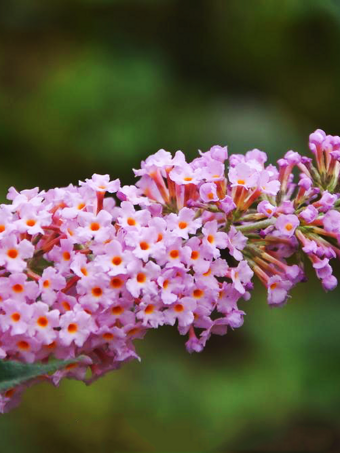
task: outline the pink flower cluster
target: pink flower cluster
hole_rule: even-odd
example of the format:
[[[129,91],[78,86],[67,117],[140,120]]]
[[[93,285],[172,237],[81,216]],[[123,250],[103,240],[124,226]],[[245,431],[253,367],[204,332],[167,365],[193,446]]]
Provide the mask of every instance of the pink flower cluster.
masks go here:
[[[189,163],[180,150],[173,156],[164,149],[149,157],[135,173],[139,179],[136,185],[121,187],[119,179],[111,181],[108,175],[95,175],[79,185],[53,189],[46,192],[35,189],[18,192],[12,187],[7,195],[11,203],[0,205],[0,358],[31,363],[55,358],[72,360],[82,355],[82,359],[45,378],[57,385],[64,376],[91,382],[103,374],[137,357],[133,340],[142,338],[148,329],[166,325],[176,325],[181,335],[187,335],[186,346],[189,352],[202,350],[212,334],[224,335],[228,330],[242,326],[245,313],[237,305],[241,299],[248,300],[253,286],[252,278],[255,274],[268,289],[268,303],[273,306],[285,305],[292,286],[305,279],[304,259],[310,260],[324,288],[331,291],[338,284],[329,261],[340,256],[340,204],[339,200],[340,138],[327,135],[318,129],[310,137],[310,148],[315,156],[316,167],[311,159],[290,151],[275,165],[266,165],[267,155],[256,148],[243,155],[235,154],[228,157],[227,147],[215,146]],[[14,405],[24,386],[4,392],[0,397],[0,410],[5,411]],[[299,171],[298,179],[294,177],[293,168]],[[296,264],[288,264],[287,258],[293,258]]]

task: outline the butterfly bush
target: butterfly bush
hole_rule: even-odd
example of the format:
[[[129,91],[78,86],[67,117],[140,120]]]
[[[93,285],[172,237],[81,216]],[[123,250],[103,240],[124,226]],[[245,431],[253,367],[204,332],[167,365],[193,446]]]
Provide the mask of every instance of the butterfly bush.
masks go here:
[[[97,174],[76,186],[41,191],[37,188],[19,192],[10,187],[8,195],[9,204],[0,205],[0,359],[31,363],[48,361],[50,357],[71,360],[81,356],[81,360],[29,383],[46,380],[56,385],[65,377],[91,382],[125,362],[138,358],[133,341],[143,338],[147,331],[163,325],[176,325],[179,333],[187,338],[186,347],[189,352],[201,352],[212,334],[223,335],[230,329],[241,328],[245,313],[237,304],[250,298],[254,275],[267,288],[269,306],[279,307],[286,303],[291,289],[299,282],[306,281],[304,263],[310,261],[325,291],[333,290],[337,284],[330,262],[339,257],[340,217],[339,206],[340,139],[317,129],[309,138],[309,147],[315,160],[290,150],[274,165],[266,165],[267,155],[258,149],[228,157],[227,147],[214,146],[189,163],[180,150],[173,156],[163,149],[146,159],[135,173],[138,178],[136,185],[121,186],[119,179],[111,181],[109,176]],[[15,405],[24,388],[23,384],[0,395],[0,409],[3,413]]]

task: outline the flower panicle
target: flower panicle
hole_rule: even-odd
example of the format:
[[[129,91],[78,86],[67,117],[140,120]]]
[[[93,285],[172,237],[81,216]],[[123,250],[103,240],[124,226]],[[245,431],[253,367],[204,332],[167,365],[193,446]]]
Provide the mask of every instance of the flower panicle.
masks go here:
[[[267,155],[258,149],[228,156],[228,147],[214,146],[188,163],[182,151],[172,154],[162,149],[146,159],[135,173],[138,180],[135,185],[122,186],[118,179],[111,181],[109,175],[96,174],[75,186],[41,191],[37,188],[18,192],[13,188],[9,188],[8,203],[0,205],[0,359],[31,363],[55,358],[69,361],[81,355],[84,359],[43,377],[57,386],[62,378],[74,378],[90,383],[107,372],[118,368],[126,361],[138,358],[134,340],[143,338],[147,331],[165,325],[176,325],[181,335],[188,335],[186,346],[189,352],[201,352],[212,334],[224,335],[228,330],[243,326],[245,312],[238,304],[250,299],[255,275],[266,288],[269,306],[283,306],[287,301],[291,290],[297,283],[305,281],[304,263],[310,261],[325,290],[333,290],[337,284],[330,262],[340,256],[340,203],[339,199],[340,139],[316,130],[310,137],[309,146],[315,161],[290,150],[274,165],[266,165]],[[4,412],[16,405],[26,384],[0,394],[0,411]]]

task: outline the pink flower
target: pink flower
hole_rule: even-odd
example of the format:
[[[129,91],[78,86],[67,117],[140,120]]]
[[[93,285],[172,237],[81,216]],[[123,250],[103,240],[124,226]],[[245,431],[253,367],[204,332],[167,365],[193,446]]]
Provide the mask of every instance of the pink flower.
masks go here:
[[[60,324],[61,330],[59,334],[60,339],[63,345],[68,346],[73,342],[79,347],[83,346],[86,340],[89,336],[94,327],[91,321],[91,316],[78,306],[75,306],[75,309],[64,314],[60,318]]]
[[[276,212],[277,208],[266,200],[263,200],[258,204],[257,209],[258,212],[265,215],[266,217],[271,218]]]
[[[13,216],[9,209],[7,205],[2,205],[0,208],[0,239],[10,234],[16,228],[14,224],[12,222]]]
[[[141,167],[143,168],[139,170],[134,170],[135,176],[142,176],[147,174],[156,168],[160,168],[161,169],[167,167],[172,167],[174,164],[174,160],[170,152],[165,151],[164,149],[161,149],[154,154],[148,157],[145,162],[143,160]],[[183,155],[182,160],[185,161],[185,157]]]
[[[164,316],[166,324],[174,325],[177,319],[178,321],[178,325],[184,327],[189,325],[193,322],[194,318],[193,312],[196,309],[197,303],[194,298],[188,297],[184,297],[175,303],[166,310],[164,312]]]
[[[323,224],[326,231],[335,233],[340,234],[340,212],[333,210],[329,210],[325,215],[323,219]]]
[[[215,202],[219,200],[217,193],[216,183],[206,183],[200,186],[200,196],[203,201],[208,203],[211,202]]]
[[[191,249],[187,246],[183,246],[183,240],[173,235],[168,235],[165,240],[165,251],[159,256],[158,261],[159,265],[164,266],[167,268],[175,267],[178,268],[183,268],[188,259],[191,254]]]
[[[246,290],[245,287],[251,280],[252,276],[253,276],[253,272],[249,266],[246,261],[241,261],[236,268],[232,268],[231,271],[231,277],[233,281],[235,288],[240,294],[244,294]]]
[[[201,169],[202,175],[204,179],[208,182],[223,180],[225,177],[225,168],[223,163],[216,160],[210,160],[212,161],[208,162],[206,166]]]
[[[16,300],[20,300],[25,302],[27,298],[31,300],[35,300],[39,294],[39,290],[38,286],[35,282],[31,281],[27,281],[27,276],[23,273],[14,273],[6,277],[0,278],[0,294],[3,299],[8,298]]]
[[[228,237],[226,233],[218,231],[218,225],[216,220],[210,221],[205,224],[202,230],[204,235],[203,242],[204,247],[208,250],[213,254],[214,258],[218,258],[220,255],[219,249],[225,249],[228,244]]]
[[[37,211],[37,207],[30,204],[25,204],[20,211],[20,217],[15,223],[17,230],[22,233],[26,232],[30,234],[30,235],[34,235],[39,233],[44,234],[43,226],[48,226],[51,222],[52,216],[49,212],[42,210]]]
[[[110,326],[114,325],[117,321],[124,325],[131,324],[135,322],[135,314],[131,311],[130,311],[134,304],[134,299],[126,296],[120,298],[114,299],[110,307],[98,315],[97,321],[101,326],[105,325]]]
[[[233,202],[232,198],[228,195],[223,198],[223,199],[219,201],[219,207],[225,214],[229,214],[231,212],[236,208],[236,204]]]
[[[268,290],[268,304],[274,306],[282,306],[286,301],[288,296],[288,292],[292,285],[288,280],[283,280],[279,275],[275,275],[270,277],[267,284]]]
[[[233,256],[236,260],[241,261],[243,258],[243,254],[239,250],[243,250],[246,244],[248,239],[239,231],[237,231],[235,227],[232,226],[229,231],[227,237],[228,244],[227,246],[232,257]]]
[[[6,332],[9,328],[11,335],[18,335],[26,333],[28,329],[32,315],[33,307],[29,305],[22,301],[7,299],[2,305],[3,311],[4,309],[4,314],[0,315],[0,321],[1,331]]]
[[[96,335],[91,342],[94,347],[102,346],[106,347],[111,351],[112,351],[119,356],[122,356],[125,349],[126,334],[123,329],[117,327],[113,327],[103,326],[96,331]]]
[[[36,302],[32,307],[33,311],[29,328],[30,335],[35,335],[38,340],[47,345],[51,343],[55,340],[57,336],[57,332],[55,328],[59,327],[59,316],[60,314],[58,310],[49,310],[49,306],[42,302]]]
[[[59,274],[57,270],[51,267],[47,267],[44,271],[40,280],[39,281],[39,285],[41,293],[41,298],[47,305],[51,306],[57,299],[57,295],[56,291],[63,289],[66,285],[66,278]]]
[[[164,315],[161,309],[163,305],[159,300],[153,300],[148,296],[146,299],[145,297],[143,301],[138,307],[138,311],[136,315],[136,319],[141,320],[144,326],[149,326],[153,328],[157,328],[164,324]]]
[[[163,303],[166,305],[172,304],[174,302],[178,299],[178,295],[184,290],[185,286],[190,284],[188,280],[192,281],[192,277],[186,274],[183,268],[171,268],[166,270],[158,277],[157,282],[160,288],[160,297]]]
[[[108,175],[104,175],[94,174],[91,179],[86,179],[85,182],[80,182],[81,187],[82,186],[86,185],[92,189],[97,192],[105,192],[114,193],[118,191],[120,187],[120,183],[119,179],[113,180],[115,181],[110,181],[110,176]]]
[[[34,247],[28,240],[24,239],[18,243],[16,236],[12,234],[3,239],[0,250],[0,265],[6,266],[7,270],[11,272],[21,272],[28,266],[25,260],[32,257],[34,253]]]
[[[211,158],[213,159],[222,162],[223,164],[226,159],[227,161],[228,156],[228,148],[227,146],[223,147],[218,145],[214,145],[216,146],[211,147],[209,151]]]
[[[198,170],[194,170],[189,164],[184,163],[180,166],[177,166],[173,168],[169,174],[170,179],[179,185],[184,185],[193,184],[197,185],[200,181],[201,180],[200,173]]]
[[[258,172],[255,171],[253,167],[246,163],[240,162],[235,167],[231,167],[229,171],[229,179],[233,186],[242,186],[246,188],[250,188],[254,187],[258,184],[259,176]]]
[[[81,243],[83,243],[91,239],[101,243],[105,241],[109,238],[113,231],[112,222],[112,215],[108,212],[102,209],[97,216],[91,213],[81,211],[78,215],[78,219],[80,226],[76,229],[75,233],[79,239]]]
[[[97,257],[95,261],[100,271],[100,269],[105,272],[108,272],[110,276],[113,276],[127,273],[127,266],[133,259],[132,253],[128,251],[124,251],[120,242],[116,240],[113,240],[104,246],[104,254]]]
[[[271,180],[269,172],[265,170],[263,170],[259,175],[258,185],[262,192],[262,193],[267,194],[275,197],[280,189],[280,182],[277,180]]]
[[[203,273],[207,272],[210,266],[212,255],[212,253],[202,246],[201,241],[198,237],[193,237],[188,240],[186,244],[191,249],[191,253],[187,255],[186,262],[187,265],[192,267],[195,272],[205,274]]]
[[[148,227],[141,227],[140,231],[130,231],[126,234],[125,239],[126,244],[133,249],[131,255],[143,260],[144,262],[148,261],[150,257],[155,257],[155,253],[156,254],[165,249],[165,245],[157,243],[158,235],[156,229]]]
[[[97,268],[93,262],[88,262],[86,255],[81,254],[77,253],[72,261],[70,265],[70,270],[75,273],[74,274],[83,279],[92,276],[97,272]]]
[[[141,261],[137,260],[128,264],[128,270],[131,276],[126,285],[128,290],[133,297],[139,297],[142,290],[143,294],[157,294],[157,287],[155,281],[160,273],[160,267],[156,264],[150,261],[144,267]]]
[[[117,219],[119,223],[123,228],[127,230],[132,229],[137,229],[141,227],[147,225],[151,217],[149,212],[145,210],[135,211],[134,206],[129,202],[121,202],[121,206],[118,211],[118,219]]]
[[[280,215],[277,219],[275,225],[278,231],[285,236],[290,237],[294,235],[295,230],[299,225],[300,223],[298,217],[292,214],[287,214],[289,215]]]
[[[172,213],[168,215],[167,220],[168,227],[171,232],[175,235],[184,239],[188,239],[189,234],[195,234],[197,230],[201,227],[202,223],[200,218],[195,219],[196,213],[194,210],[185,207],[180,210],[178,215]]]
[[[309,205],[311,206],[308,206],[300,212],[299,217],[299,219],[301,219],[308,224],[309,223],[313,222],[317,217],[318,215],[318,211],[313,205]]]
[[[76,254],[74,250],[74,245],[72,241],[68,239],[60,239],[60,247],[56,246],[55,245],[48,255],[49,260],[53,261],[58,264],[58,267],[61,274],[69,273],[70,266]]]
[[[104,273],[82,280],[78,282],[77,287],[78,291],[81,295],[79,298],[79,302],[83,307],[87,308],[92,311],[97,309],[99,304],[106,308],[109,305],[112,291],[109,285],[110,283],[110,278],[105,274]]]
[[[19,356],[24,362],[33,363],[36,358],[36,354],[40,347],[40,343],[37,339],[30,337],[27,335],[14,335],[9,343],[9,351],[14,354]]]

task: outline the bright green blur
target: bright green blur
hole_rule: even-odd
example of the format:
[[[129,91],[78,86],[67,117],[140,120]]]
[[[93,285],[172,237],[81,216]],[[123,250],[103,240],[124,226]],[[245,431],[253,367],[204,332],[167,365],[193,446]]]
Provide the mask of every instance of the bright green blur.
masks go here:
[[[336,0],[209,0],[183,1],[175,0],[17,0],[0,7],[0,201],[4,201],[7,188],[13,184],[18,190],[39,186],[45,189],[77,182],[96,173],[108,173],[128,184],[134,183],[132,168],[138,168],[140,161],[161,148],[172,151],[183,150],[189,158],[215,144],[228,145],[231,152],[242,153],[255,147],[266,151],[273,162],[289,149],[307,153],[308,134],[319,127],[332,134],[340,134],[340,5]],[[211,340],[203,353],[189,356],[184,347],[185,340],[170,326],[151,332],[136,346],[143,360],[125,365],[88,388],[76,381],[63,382],[58,390],[45,384],[27,390],[21,407],[0,418],[1,453],[176,452],[287,451],[340,451],[340,328],[340,290],[325,294],[311,272],[310,282],[297,286],[286,308],[270,309],[266,304],[265,294],[259,283],[251,301],[240,303],[247,314],[243,328]]]

